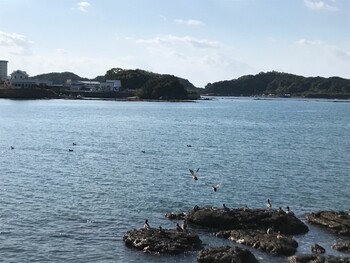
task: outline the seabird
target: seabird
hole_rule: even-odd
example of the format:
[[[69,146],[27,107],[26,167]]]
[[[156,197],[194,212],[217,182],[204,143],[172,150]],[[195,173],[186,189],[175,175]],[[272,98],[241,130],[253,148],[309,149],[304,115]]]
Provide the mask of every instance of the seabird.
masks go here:
[[[182,232],[183,232],[183,230],[179,224],[177,222],[176,229],[177,231]]]
[[[187,147],[192,147],[192,145],[187,144]]]
[[[69,149],[69,152],[73,152],[73,149]]]
[[[271,234],[274,233],[272,226],[271,228],[270,226],[267,230],[267,234]]]
[[[292,214],[294,214],[291,210],[290,212],[290,208],[288,205],[286,208],[286,214],[294,215]]]
[[[282,234],[281,236],[280,231],[278,231],[277,238],[278,239],[282,238]]]
[[[13,148],[15,147],[11,146],[11,150],[15,149]]]
[[[145,150],[140,151],[143,153],[145,153]]]
[[[71,145],[76,146],[76,143],[72,142],[74,143]]]
[[[271,207],[272,209],[272,205],[269,199],[268,198],[266,206],[270,209]]]
[[[147,219],[145,220],[144,229],[150,229],[150,225],[148,224],[148,220]]]
[[[245,211],[249,210],[248,206],[246,204],[243,209],[243,211]]]
[[[195,173],[192,169],[189,169],[190,172],[192,177],[194,180],[198,180],[197,175],[198,172],[200,168],[198,168]]]
[[[219,184],[215,185],[212,185],[212,188],[213,192],[217,192],[219,185]]]
[[[188,231],[187,230],[187,225],[186,220],[182,223],[181,227],[184,232]]]
[[[224,210],[227,210],[225,211],[229,210],[229,207],[228,209],[224,203],[223,206]]]

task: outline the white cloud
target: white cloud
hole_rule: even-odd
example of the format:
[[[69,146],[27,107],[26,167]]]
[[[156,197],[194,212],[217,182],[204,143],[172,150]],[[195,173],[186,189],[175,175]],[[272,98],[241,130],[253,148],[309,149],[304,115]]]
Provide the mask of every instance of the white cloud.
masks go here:
[[[189,36],[185,36],[181,37],[172,35],[168,35],[166,36],[159,36],[151,39],[147,39],[147,40],[143,39],[137,40],[137,43],[145,44],[160,45],[164,45],[185,44],[189,45],[196,48],[218,48],[220,47],[220,43],[216,41],[212,41],[205,39],[199,39]]]
[[[303,46],[317,45],[321,45],[321,42],[319,41],[310,40],[302,38],[303,39],[298,39],[300,40],[296,41],[296,44]]]
[[[322,10],[331,11],[333,12],[338,10],[338,8],[334,6],[328,4],[323,1],[311,0],[304,0],[304,4],[311,10]]]
[[[82,1],[84,2],[79,2],[77,5],[78,9],[83,12],[87,12],[87,9],[92,5],[88,2]]]
[[[187,20],[179,19],[175,19],[174,21],[179,24],[184,24],[190,26],[204,26],[204,23],[202,21],[191,19]]]
[[[20,55],[32,55],[31,46],[34,44],[33,41],[28,40],[25,36],[15,33],[9,33],[1,31],[0,32],[0,47],[2,47],[3,51],[13,54]]]

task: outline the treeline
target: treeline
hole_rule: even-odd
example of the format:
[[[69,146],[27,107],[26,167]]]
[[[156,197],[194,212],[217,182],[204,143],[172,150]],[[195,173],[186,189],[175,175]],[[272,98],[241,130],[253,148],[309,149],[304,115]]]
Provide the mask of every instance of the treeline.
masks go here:
[[[324,78],[322,77],[306,77],[273,71],[272,72],[262,73],[255,75],[249,75],[243,76],[237,79],[206,84],[205,92],[212,95],[231,96],[252,96],[269,95],[282,96],[286,94],[293,96],[318,97],[343,97],[345,98],[350,97],[350,80],[337,77]]]
[[[136,95],[142,99],[162,99],[166,100],[181,99],[186,99],[198,97],[196,93],[189,92],[187,89],[193,86],[190,82],[172,75],[164,74],[159,74],[139,69],[132,70],[130,69],[113,68],[108,70],[105,76],[106,79],[112,79],[121,80],[122,88],[128,90],[134,90]],[[186,88],[186,84],[190,86]]]

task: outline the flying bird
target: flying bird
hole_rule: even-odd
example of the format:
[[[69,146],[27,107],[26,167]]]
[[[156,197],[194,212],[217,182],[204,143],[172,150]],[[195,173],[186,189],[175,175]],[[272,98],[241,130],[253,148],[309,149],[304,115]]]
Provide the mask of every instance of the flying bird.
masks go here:
[[[197,175],[197,174],[199,170],[199,167],[196,171],[195,173],[192,169],[189,169],[190,172],[193,179],[194,180],[198,180]]]
[[[212,188],[213,192],[217,192],[218,188],[219,188],[219,184],[215,184],[217,185],[212,185]]]

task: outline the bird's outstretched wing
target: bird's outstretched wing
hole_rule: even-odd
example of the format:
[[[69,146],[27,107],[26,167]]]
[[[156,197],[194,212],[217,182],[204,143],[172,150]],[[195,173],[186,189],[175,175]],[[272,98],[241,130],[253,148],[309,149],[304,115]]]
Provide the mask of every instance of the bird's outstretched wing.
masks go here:
[[[189,169],[190,172],[192,176],[195,176],[195,174],[193,170],[191,169]]]

